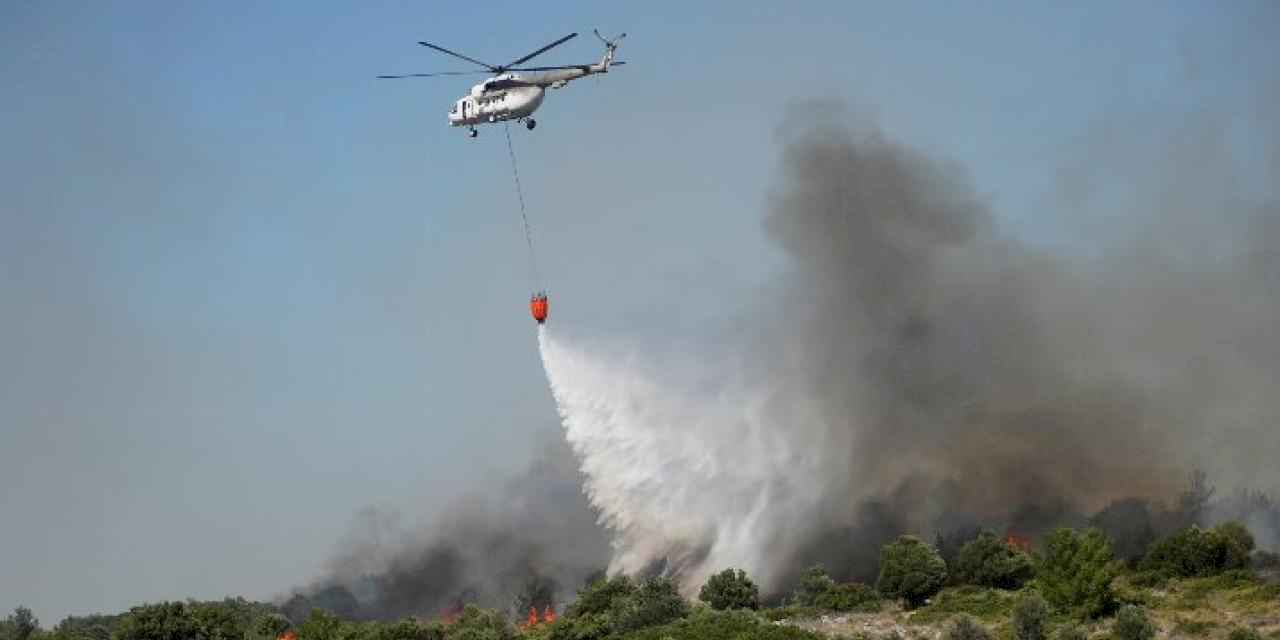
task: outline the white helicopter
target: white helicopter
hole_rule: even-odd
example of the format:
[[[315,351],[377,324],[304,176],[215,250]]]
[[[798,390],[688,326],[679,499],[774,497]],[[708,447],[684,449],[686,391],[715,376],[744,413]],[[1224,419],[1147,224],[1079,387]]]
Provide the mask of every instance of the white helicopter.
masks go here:
[[[611,40],[605,39],[593,28],[593,32],[604,44],[607,50],[600,62],[595,64],[533,67],[516,67],[535,57],[577,36],[576,31],[506,65],[496,66],[485,63],[427,42],[418,42],[424,46],[484,67],[487,71],[451,71],[430,73],[376,76],[386,79],[464,75],[478,73],[493,73],[492,77],[472,87],[469,94],[456,101],[448,113],[448,121],[451,126],[467,126],[472,139],[478,135],[475,125],[513,120],[524,123],[529,130],[535,129],[536,122],[531,116],[539,107],[543,101],[546,88],[560,89],[570,81],[590,75],[607,73],[611,65],[620,65],[626,62],[612,60],[618,43],[627,34],[623,33]],[[522,76],[514,71],[541,72]]]

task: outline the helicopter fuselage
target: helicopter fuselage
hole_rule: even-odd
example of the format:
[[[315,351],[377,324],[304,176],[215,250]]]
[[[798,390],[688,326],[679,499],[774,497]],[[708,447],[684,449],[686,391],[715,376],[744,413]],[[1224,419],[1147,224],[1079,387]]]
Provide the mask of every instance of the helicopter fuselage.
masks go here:
[[[606,73],[612,61],[612,49],[599,64],[591,64],[528,75],[505,73],[490,78],[474,86],[468,94],[455,102],[448,115],[448,120],[451,126],[467,126],[528,118],[542,104],[546,88],[561,88],[573,80],[594,74]]]
[[[540,86],[509,86],[504,88],[475,90],[470,94],[456,101],[448,115],[448,120],[451,126],[473,126],[479,124],[522,119],[529,116],[541,105],[545,95],[545,89]],[[477,89],[485,85],[477,85]]]

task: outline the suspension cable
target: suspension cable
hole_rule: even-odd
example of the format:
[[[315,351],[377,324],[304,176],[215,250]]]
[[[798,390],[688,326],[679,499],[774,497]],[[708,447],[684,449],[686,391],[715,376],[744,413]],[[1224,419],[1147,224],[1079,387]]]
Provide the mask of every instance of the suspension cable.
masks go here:
[[[533,245],[530,227],[527,217],[526,208],[509,129],[509,123],[504,121],[504,128],[520,209],[528,250],[531,273],[534,283],[535,291],[542,291],[542,286]]]

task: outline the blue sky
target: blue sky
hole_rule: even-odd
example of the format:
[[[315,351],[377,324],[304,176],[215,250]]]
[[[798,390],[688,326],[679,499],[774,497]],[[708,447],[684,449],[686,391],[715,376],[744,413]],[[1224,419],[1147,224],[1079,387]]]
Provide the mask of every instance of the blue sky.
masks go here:
[[[714,323],[781,265],[758,225],[777,159],[775,132],[802,99],[835,97],[876,118],[893,137],[964,165],[1011,232],[1045,246],[1084,248],[1055,203],[1060,169],[1099,131],[1195,112],[1209,99],[1248,95],[1275,55],[1256,33],[1258,15],[1241,3],[856,3],[352,3],[283,1],[274,3],[9,3],[0,8],[0,194],[0,514],[0,606],[31,605],[43,622],[162,598],[267,597],[318,575],[354,512],[370,504],[395,510],[424,527],[442,505],[522,463],[536,442],[557,430],[525,305],[531,284],[501,128],[486,127],[476,141],[445,125],[445,112],[472,79],[374,80],[378,74],[466,68],[414,43],[422,38],[493,63],[512,59],[574,30],[582,35],[537,60],[549,64],[595,61],[602,54],[589,29],[627,33],[617,72],[549,93],[535,131],[512,129],[553,320],[582,331],[626,335],[689,331]],[[1246,134],[1235,132],[1241,155],[1255,153]]]

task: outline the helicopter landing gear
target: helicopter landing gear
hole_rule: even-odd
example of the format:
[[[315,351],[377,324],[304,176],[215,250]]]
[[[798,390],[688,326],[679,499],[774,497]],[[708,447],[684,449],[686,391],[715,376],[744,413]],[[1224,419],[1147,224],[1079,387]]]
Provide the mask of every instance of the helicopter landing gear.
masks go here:
[[[470,128],[468,132],[468,136],[472,138],[476,138],[478,135],[478,131],[473,127],[471,128]]]
[[[525,125],[528,130],[533,130],[536,126],[536,120],[530,118],[526,120]]]

